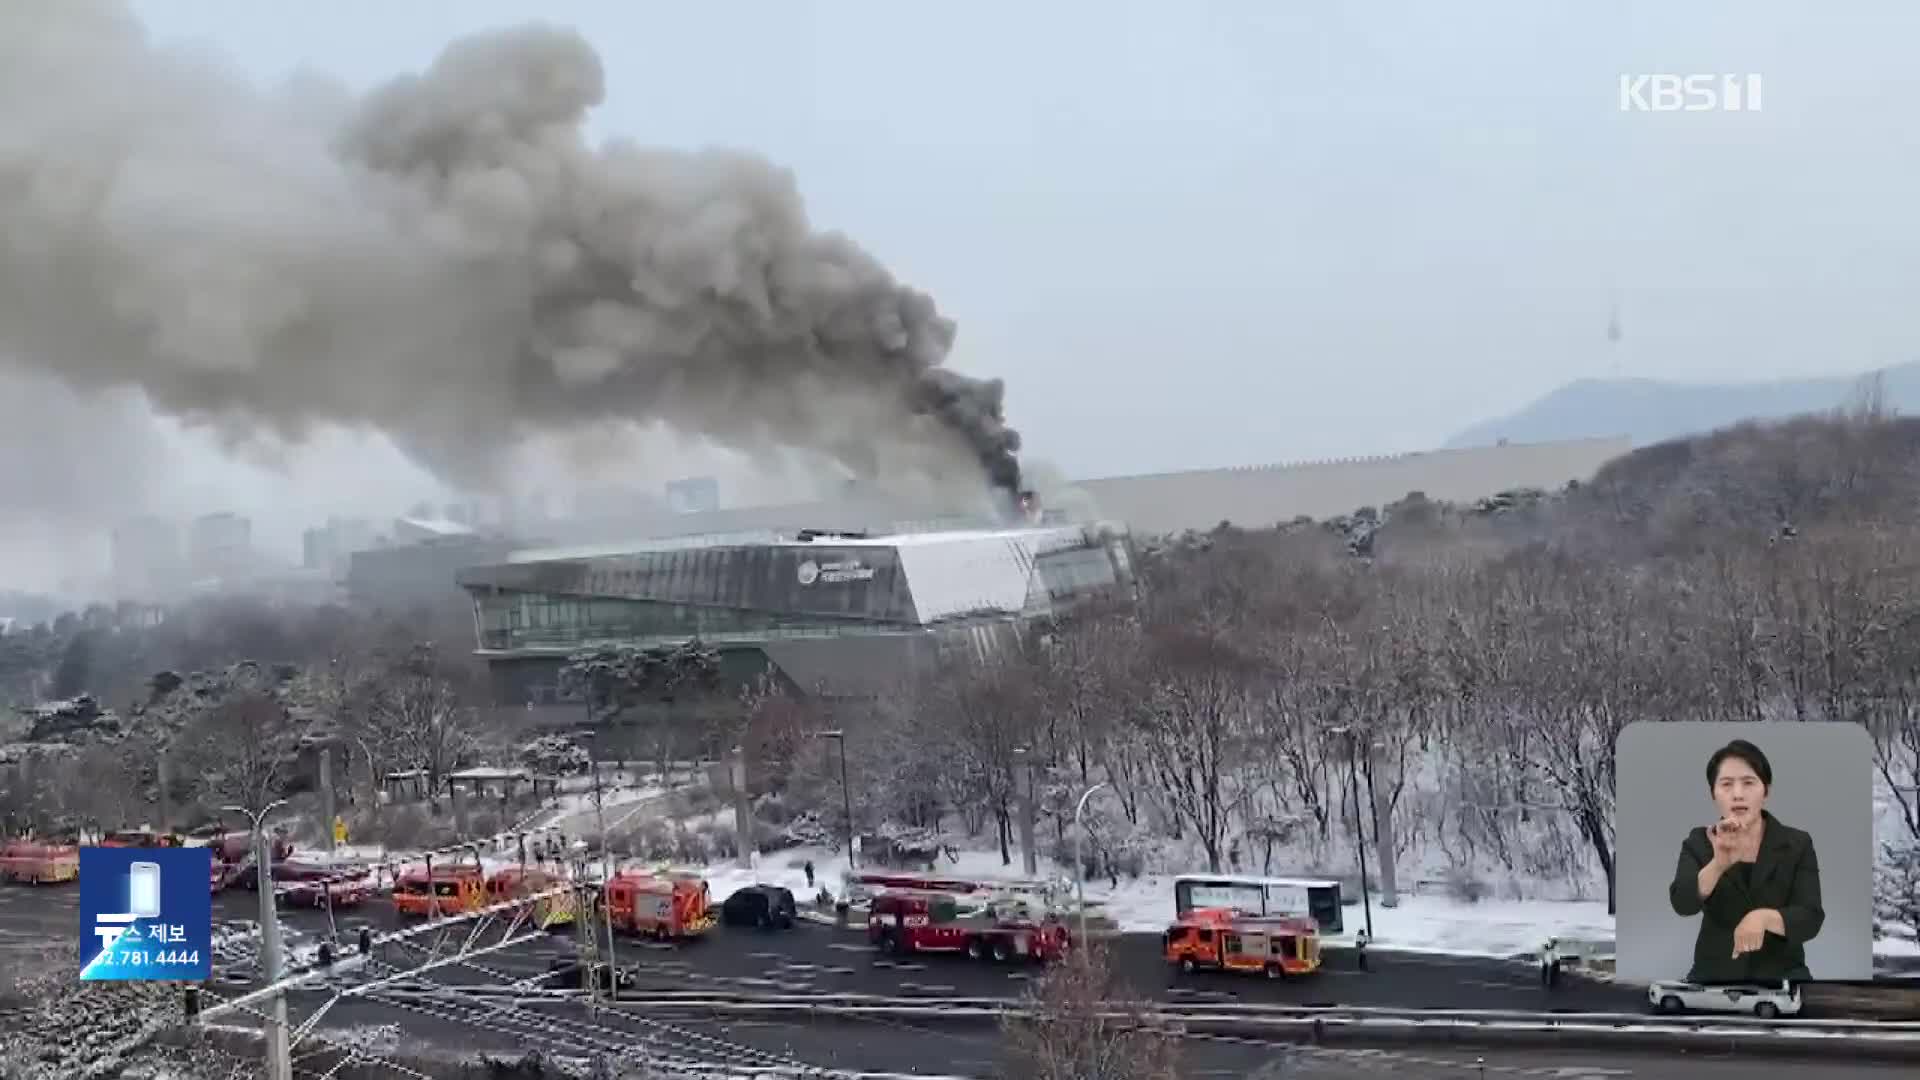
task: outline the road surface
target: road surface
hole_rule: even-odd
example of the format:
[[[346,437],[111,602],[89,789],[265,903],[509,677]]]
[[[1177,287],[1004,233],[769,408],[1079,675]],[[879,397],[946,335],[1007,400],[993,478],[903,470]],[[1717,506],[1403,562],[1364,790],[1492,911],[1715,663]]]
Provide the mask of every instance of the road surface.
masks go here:
[[[1353,969],[1350,958],[1335,953],[1329,967],[1312,978],[1283,982],[1219,975],[1174,976],[1160,958],[1158,936],[1132,934],[1111,939],[1108,949],[1115,972],[1145,996],[1168,1001],[1232,1001],[1423,1008],[1639,1012],[1644,1001],[1634,990],[1572,978],[1551,994],[1540,986],[1533,967],[1499,960],[1374,952],[1366,972]],[[638,965],[641,988],[778,993],[848,993],[919,996],[1020,996],[1038,969],[978,963],[960,957],[928,956],[899,961],[874,954],[861,933],[804,923],[791,931],[768,933],[719,927],[705,940],[678,947],[620,938],[615,950],[620,963]],[[77,890],[70,887],[0,888],[0,946],[36,947],[47,941],[74,943],[78,930]],[[544,973],[553,959],[572,953],[572,935],[556,933],[548,940],[476,961],[495,975],[452,967],[432,975],[445,982],[490,982]],[[357,910],[337,912],[337,923],[349,932],[364,923],[380,933],[399,926],[387,904],[374,901]],[[232,889],[214,897],[215,920],[251,920],[257,916],[257,893]],[[289,942],[296,945],[327,928],[325,913],[301,909],[281,913]],[[398,967],[424,960],[424,952],[393,945],[384,958]]]
[[[1005,1065],[1006,1042],[993,1028],[923,1027],[895,1019],[798,1022],[649,1016],[643,999],[593,1013],[577,1002],[503,1008],[504,1003],[387,996],[377,1000],[344,1000],[332,1006],[322,1025],[331,1038],[364,1028],[396,1029],[409,1050],[516,1055],[535,1049],[574,1056],[599,1051],[631,1055],[637,1045],[688,1058],[762,1066],[803,1064],[934,1076],[987,1077]],[[860,935],[808,924],[784,933],[719,929],[707,940],[680,947],[620,940],[619,960],[637,966],[640,994],[650,989],[925,996],[1018,996],[1029,987],[1034,972],[938,956],[895,961],[867,950]],[[1551,993],[1541,988],[1531,966],[1490,960],[1376,953],[1366,973],[1338,966],[1313,978],[1286,982],[1224,976],[1169,976],[1154,935],[1125,935],[1110,943],[1111,963],[1142,995],[1169,1002],[1229,1001],[1410,1007],[1639,1012],[1643,1001],[1633,990],[1573,980]],[[1746,1080],[1796,1066],[1768,1058],[1541,1050],[1312,1047],[1198,1036],[1182,1045],[1186,1075],[1196,1078],[1317,1078],[1351,1080],[1397,1074],[1431,1080],[1552,1077],[1564,1080]],[[48,940],[71,942],[78,929],[77,896],[73,889],[0,889],[0,944],[42,948]],[[432,973],[442,985],[497,983],[543,974],[553,959],[571,953],[571,936],[558,935],[475,961],[480,970],[454,967]],[[1911,1066],[1821,1062],[1822,1080],[1894,1080]],[[258,912],[254,893],[234,892],[215,898],[216,919],[249,919]],[[293,910],[282,918],[295,944],[326,928],[325,914]],[[391,946],[372,968],[379,975],[420,962],[425,950]],[[381,931],[395,925],[389,909],[374,905],[341,917],[349,930],[362,921]],[[330,998],[331,991],[318,988],[291,996],[296,1022]],[[253,980],[242,977],[211,987],[216,995],[233,995]]]
[[[1328,966],[1312,978],[1283,982],[1219,975],[1176,976],[1160,961],[1158,936],[1134,934],[1111,939],[1107,946],[1114,969],[1143,996],[1169,1002],[1255,1002],[1382,1007],[1638,1013],[1646,1007],[1639,990],[1571,977],[1552,993],[1541,988],[1531,965],[1494,959],[1374,951],[1367,972],[1355,970],[1350,953],[1331,952]],[[1030,984],[1036,970],[974,963],[958,957],[925,956],[899,961],[873,954],[861,934],[808,923],[782,933],[719,929],[707,940],[679,947],[621,938],[615,950],[622,965],[637,965],[639,989],[708,990],[753,993],[848,993],[902,996],[1019,996]],[[0,963],[44,948],[46,942],[71,943],[78,929],[77,890],[70,887],[0,887]],[[563,934],[483,961],[484,972],[451,967],[431,977],[444,982],[504,982],[544,973],[555,959],[572,953],[571,935]],[[380,934],[402,925],[385,901],[337,914],[336,923],[349,940],[361,924]],[[292,908],[281,913],[289,945],[312,944],[329,926],[324,912]],[[236,888],[213,898],[216,921],[251,920],[257,916],[257,894]],[[423,936],[408,946],[393,946],[384,959],[400,967],[420,962],[429,943]],[[258,945],[250,943],[225,953],[218,962],[244,969]],[[235,971],[232,986],[258,972]],[[1822,1016],[1816,1000],[1806,1015]]]
[[[329,1037],[390,1024],[399,1027],[399,1043],[418,1053],[430,1045],[461,1054],[492,1053],[511,1060],[532,1051],[578,1057],[601,1053],[632,1062],[650,1053],[685,1062],[725,1063],[748,1069],[812,1067],[977,1080],[1019,1073],[1003,1035],[989,1027],[918,1026],[897,1020],[780,1023],[734,1019],[656,1019],[638,1005],[591,1015],[577,1004],[504,1010],[490,1004],[350,1002],[337,1006],[326,1018]],[[1423,1080],[1747,1080],[1805,1072],[1825,1080],[1893,1080],[1911,1073],[1911,1065],[1693,1054],[1490,1048],[1392,1048],[1317,1047],[1219,1037],[1185,1039],[1180,1050],[1183,1077],[1193,1080],[1308,1078],[1346,1080],[1395,1076]],[[294,1008],[296,1023],[310,1006]]]

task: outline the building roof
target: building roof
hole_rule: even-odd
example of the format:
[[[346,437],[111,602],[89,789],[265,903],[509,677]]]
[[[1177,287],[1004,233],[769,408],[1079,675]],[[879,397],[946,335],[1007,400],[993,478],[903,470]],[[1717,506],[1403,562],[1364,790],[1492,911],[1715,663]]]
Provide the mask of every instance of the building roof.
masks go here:
[[[435,536],[459,536],[474,535],[477,531],[469,525],[446,518],[405,516],[395,520],[397,525],[412,529]]]
[[[1325,519],[1395,502],[1416,491],[1440,501],[1468,502],[1510,490],[1526,488],[1558,489],[1570,482],[1589,480],[1603,464],[1631,450],[1631,439],[1621,436],[1546,443],[1513,444],[1253,467],[1200,470],[1086,480],[1074,485],[1093,501],[1101,516],[1125,522],[1136,534],[1161,534],[1210,529],[1225,521],[1249,528],[1267,527],[1303,516]]]
[[[461,585],[563,595],[620,596],[677,603],[790,611],[871,620],[875,626],[931,625],[963,617],[1013,616],[1031,612],[1049,600],[1038,570],[1038,559],[1058,551],[1091,547],[1099,527],[1069,525],[965,530],[866,537],[823,534],[810,542],[782,535],[747,543],[708,545],[682,539],[580,549],[518,552],[506,564],[468,568],[457,575]],[[659,558],[679,551],[681,558]]]

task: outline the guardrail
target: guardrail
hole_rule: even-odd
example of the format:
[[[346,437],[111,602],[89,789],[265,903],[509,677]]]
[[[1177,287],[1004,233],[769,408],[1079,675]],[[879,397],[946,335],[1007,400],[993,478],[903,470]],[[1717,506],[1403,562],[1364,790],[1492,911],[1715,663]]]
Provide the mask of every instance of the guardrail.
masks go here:
[[[1725,1020],[1601,1014],[1444,1014],[1428,1010],[1280,1009],[1267,1013],[1184,1006],[1151,1010],[1143,1014],[1114,1010],[1101,1013],[1102,1020],[1122,1024],[1144,1020],[1165,1024],[1187,1035],[1280,1041],[1379,1043],[1552,1046],[1624,1050],[1668,1049],[1795,1057],[1846,1053],[1850,1058],[1920,1062],[1920,1031],[1883,1031],[1880,1025],[1811,1021],[1729,1023]],[[826,999],[771,1001],[672,999],[649,993],[641,1000],[623,999],[614,1006],[650,1015],[679,1010],[774,1020],[816,1021],[829,1018],[993,1025],[1031,1010],[1018,1002],[987,999],[906,999],[839,1003]],[[560,1004],[552,1001],[523,1001],[522,1007]]]
[[[1102,1018],[1119,1024],[1149,1019],[1191,1036],[1367,1045],[1380,1043],[1549,1046],[1625,1050],[1665,1049],[1805,1057],[1843,1052],[1854,1058],[1920,1063],[1920,1024],[1826,1020],[1602,1013],[1538,1013],[1510,1010],[1431,1010],[1378,1007],[1264,1005],[1247,1003],[1197,1003],[1151,1007],[1144,1013],[1116,1009],[1102,1012]],[[600,1005],[647,1016],[678,1013],[751,1017],[776,1021],[909,1021],[917,1023],[996,1024],[1032,1010],[1019,1000],[977,997],[758,994],[688,990],[623,989],[618,999]],[[371,1001],[434,1000],[486,1002],[523,1009],[580,1008],[582,989],[496,985],[458,986],[408,979],[394,979],[359,992]]]
[[[1151,1010],[1151,1015],[1172,1019],[1249,1020],[1449,1024],[1466,1026],[1519,1025],[1550,1029],[1580,1028],[1704,1032],[1720,1035],[1763,1035],[1790,1034],[1813,1038],[1856,1036],[1920,1041],[1920,1023],[1788,1018],[1768,1020],[1741,1016],[1534,1012],[1519,1010],[1454,1010],[1359,1006],[1298,1006],[1232,1002],[1166,1004]],[[620,1001],[647,1008],[720,1009],[730,1008],[888,1010],[978,1010],[1000,1015],[1021,1012],[1027,1007],[1015,998],[846,994],[759,994],[744,992],[636,989],[623,990]],[[407,992],[493,998],[566,1000],[580,995],[576,990],[402,982],[392,987]]]

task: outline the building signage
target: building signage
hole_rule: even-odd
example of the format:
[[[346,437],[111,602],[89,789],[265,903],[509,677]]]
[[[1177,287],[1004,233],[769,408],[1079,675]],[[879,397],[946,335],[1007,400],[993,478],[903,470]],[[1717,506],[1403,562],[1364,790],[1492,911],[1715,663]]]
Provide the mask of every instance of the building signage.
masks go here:
[[[800,585],[809,586],[817,582],[829,584],[871,580],[874,576],[874,568],[864,565],[857,560],[847,560],[820,563],[810,560],[802,561],[797,570],[797,579]]]

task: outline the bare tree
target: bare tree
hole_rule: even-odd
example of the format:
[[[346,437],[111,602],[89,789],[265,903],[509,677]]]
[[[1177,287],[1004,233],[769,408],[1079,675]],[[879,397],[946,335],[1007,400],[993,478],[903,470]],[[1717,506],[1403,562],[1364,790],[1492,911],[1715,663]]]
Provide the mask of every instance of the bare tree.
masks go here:
[[[163,671],[151,679],[149,700],[139,712],[149,738],[169,748],[176,782],[189,785],[206,813],[228,804],[257,809],[282,796],[299,774],[298,755],[308,713],[301,708],[297,668],[244,662],[216,671],[183,676]]]
[[[474,751],[477,744],[477,721],[474,709],[463,704],[441,661],[439,653],[431,643],[416,643],[378,668],[364,688],[364,699],[357,703],[353,718],[356,737],[363,739],[376,756],[395,771],[417,769],[425,772],[429,791],[438,793],[447,777]]]
[[[243,690],[213,706],[193,722],[187,732],[186,766],[197,779],[205,806],[237,805],[256,812],[284,794],[298,767],[298,735],[283,704],[258,691]]]
[[[1220,871],[1233,814],[1240,805],[1243,789],[1239,765],[1251,733],[1247,718],[1249,688],[1257,662],[1224,632],[1162,624],[1148,629],[1144,660],[1152,688],[1147,708],[1135,714],[1169,813],[1179,825],[1191,831],[1203,850],[1210,872]]]
[[[1010,1075],[1025,1080],[1178,1080],[1179,1034],[1154,1016],[1152,1007],[1114,975],[1103,951],[1096,945],[1049,969],[1023,1001],[1024,1011],[1010,1016],[1005,1025],[1012,1062]]]

